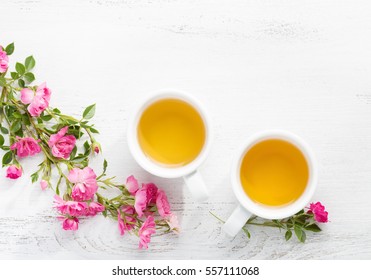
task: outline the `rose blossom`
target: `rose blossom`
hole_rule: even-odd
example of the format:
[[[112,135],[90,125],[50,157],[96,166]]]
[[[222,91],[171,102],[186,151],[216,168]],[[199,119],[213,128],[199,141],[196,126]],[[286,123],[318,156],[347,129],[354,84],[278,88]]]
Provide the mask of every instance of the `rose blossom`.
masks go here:
[[[41,180],[40,182],[40,186],[42,190],[45,190],[48,186],[48,182],[45,180]]]
[[[21,177],[22,173],[22,169],[15,165],[12,165],[8,167],[6,173],[7,171],[6,177],[12,179],[19,179],[17,178]]]
[[[36,117],[40,116],[40,115],[49,105],[50,98],[51,94],[51,90],[46,86],[46,83],[41,83],[43,84],[39,85],[35,93],[32,89],[26,88],[22,89],[21,92],[21,102],[26,105],[29,104],[28,108],[27,109],[31,116]]]
[[[55,206],[60,213],[64,215],[77,216],[84,216],[86,213],[87,209],[87,205],[85,202],[69,201],[65,201],[57,195],[54,196],[54,197],[56,206]]]
[[[156,202],[157,193],[158,189],[156,185],[152,183],[147,183],[149,184],[142,184],[142,189],[146,191],[147,206],[148,205],[149,205]]]
[[[84,201],[92,199],[94,195],[98,189],[98,185],[96,179],[96,175],[93,170],[89,167],[85,167],[84,169],[74,168],[71,170],[68,176],[68,179],[70,182],[75,184],[72,190],[72,198],[77,201]]]
[[[64,230],[70,230],[74,231],[78,230],[78,227],[79,221],[76,217],[73,217],[69,218],[65,218],[62,224]]]
[[[130,206],[122,206],[120,210],[118,210],[118,225],[121,236],[122,234],[123,236],[126,231],[129,231],[134,228],[134,225],[136,221],[134,217],[132,216],[135,214],[135,210],[134,207]]]
[[[17,140],[14,144],[10,146],[10,150],[17,150],[17,156],[19,157],[23,157],[32,156],[41,152],[41,149],[38,143],[41,140],[35,140],[34,138],[28,137],[21,138],[17,136],[16,139]]]
[[[138,190],[139,187],[137,179],[132,175],[131,176],[127,178],[126,182],[126,186],[125,184],[127,190],[128,190],[131,195],[135,195],[135,194]]]
[[[308,213],[313,213],[314,217],[314,219],[318,222],[323,223],[327,223],[328,221],[328,213],[329,212],[325,211],[325,207],[319,202],[315,203],[311,203],[309,209]]]
[[[158,213],[163,217],[167,217],[171,215],[170,206],[166,195],[164,191],[159,189],[157,193],[156,204],[158,211]]]
[[[147,249],[150,242],[151,236],[153,234],[156,232],[155,227],[156,226],[155,223],[153,216],[148,216],[148,217],[139,230],[139,239],[140,237],[139,245],[139,249],[145,248]]]
[[[1,46],[0,47],[0,73],[4,73],[6,72],[8,68],[8,64],[9,60],[7,53],[3,50]]]
[[[49,139],[48,144],[51,149],[53,156],[57,158],[61,158],[68,159],[72,151],[75,146],[76,140],[75,136],[71,135],[65,135],[68,129],[68,126],[61,128],[61,130],[56,134],[52,134]]]
[[[94,202],[90,202],[85,215],[88,216],[95,216],[97,213],[102,212],[106,209],[105,208],[102,204],[92,201]]]
[[[140,218],[142,216],[145,209],[146,209],[147,203],[147,193],[145,189],[141,189],[137,191],[135,195],[135,199],[134,208]]]

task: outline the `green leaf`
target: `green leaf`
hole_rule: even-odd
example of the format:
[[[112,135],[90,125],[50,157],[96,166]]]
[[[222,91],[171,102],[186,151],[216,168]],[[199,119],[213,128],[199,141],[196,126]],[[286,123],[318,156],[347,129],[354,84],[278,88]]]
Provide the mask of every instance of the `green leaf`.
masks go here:
[[[7,55],[11,55],[14,51],[14,43],[9,44],[5,49],[5,53],[6,51]]]
[[[317,224],[310,224],[306,226],[305,229],[309,231],[316,232],[320,232],[321,230]]]
[[[21,88],[25,88],[25,81],[23,79],[19,79],[18,82],[18,83]]]
[[[95,114],[95,110],[96,106],[97,105],[93,104],[89,106],[84,110],[83,114],[83,118],[86,119],[91,119]]]
[[[53,118],[52,117],[51,115],[45,115],[40,117],[43,119],[41,120],[45,121],[49,121]]]
[[[15,67],[16,71],[20,74],[18,75],[22,75],[24,74],[26,70],[24,65],[18,62],[17,62]]]
[[[18,111],[14,111],[16,112],[13,112],[12,116],[16,118],[21,119],[22,117],[22,116]]]
[[[104,159],[103,166],[103,174],[106,172],[108,164],[106,159]]]
[[[70,159],[74,159],[75,156],[77,152],[77,146],[75,146],[71,152],[70,157]]]
[[[39,176],[38,172],[36,172],[32,174],[31,177],[32,183],[34,183],[38,180]]]
[[[34,58],[32,57],[34,56],[30,56],[26,58],[25,61],[25,66],[28,71],[34,68],[35,64],[36,63]]]
[[[60,114],[61,112],[59,109],[55,108],[53,110],[54,113]]]
[[[12,123],[10,128],[11,132],[14,132],[12,133],[16,132],[21,129],[21,125],[22,126],[20,121],[16,121]]]
[[[35,79],[35,77],[33,73],[29,72],[29,73],[24,74],[24,78],[28,83],[32,83]]]
[[[99,134],[99,131],[96,129],[92,127],[90,127],[90,130],[92,133]]]
[[[17,79],[19,78],[19,74],[16,72],[11,72],[11,75],[12,79],[16,80]]]
[[[0,137],[0,146],[4,146],[3,145],[5,141],[3,136],[1,134]]]
[[[3,156],[2,161],[3,166],[8,164],[12,161],[13,157],[13,153],[14,152],[10,151],[8,152]]]
[[[251,236],[251,235],[249,231],[244,227],[242,229],[243,231],[250,240]]]
[[[304,243],[306,240],[306,235],[305,231],[302,230],[302,236],[300,240],[300,242]]]
[[[285,237],[286,241],[290,240],[292,236],[292,231],[291,230],[287,230],[285,234]]]
[[[6,85],[6,81],[4,77],[0,77],[0,86],[4,87]]]
[[[3,127],[0,128],[0,129],[3,134],[8,134],[9,132],[7,128]]]
[[[303,232],[301,228],[299,226],[295,225],[294,230],[297,237],[300,242],[302,238],[302,232]]]

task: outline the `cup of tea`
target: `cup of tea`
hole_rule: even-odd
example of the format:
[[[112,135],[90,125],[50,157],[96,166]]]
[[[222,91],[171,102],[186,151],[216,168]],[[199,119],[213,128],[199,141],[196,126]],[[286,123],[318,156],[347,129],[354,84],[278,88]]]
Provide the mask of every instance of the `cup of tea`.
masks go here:
[[[207,157],[211,146],[212,134],[210,120],[203,105],[195,98],[188,93],[172,89],[168,89],[154,92],[145,98],[135,109],[128,126],[127,137],[129,148],[134,158],[142,168],[154,175],[165,178],[172,178],[183,177],[187,186],[194,197],[198,201],[204,201],[209,197],[208,190],[200,174],[197,170]]]
[[[318,175],[317,166],[313,152],[305,141],[295,134],[286,131],[276,130],[272,130],[259,133],[249,138],[246,142],[237,152],[232,164],[231,173],[232,188],[239,203],[239,204],[222,228],[224,232],[233,237],[239,232],[249,218],[253,215],[268,219],[283,219],[295,214],[304,208],[309,202],[316,188]]]

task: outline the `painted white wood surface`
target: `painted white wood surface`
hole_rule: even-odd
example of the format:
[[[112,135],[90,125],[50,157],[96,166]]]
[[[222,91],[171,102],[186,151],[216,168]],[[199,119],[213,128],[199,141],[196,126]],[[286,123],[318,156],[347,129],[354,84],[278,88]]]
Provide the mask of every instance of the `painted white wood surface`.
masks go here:
[[[32,185],[28,176],[36,167],[37,159],[25,159],[27,174],[15,183],[4,178],[5,170],[0,171],[0,258],[47,259],[250,259],[371,259],[371,1],[300,1],[296,0],[204,1],[163,0],[157,1],[132,0],[48,1],[0,0],[0,42],[4,45],[14,40],[17,49],[11,61],[33,54],[37,61],[36,75],[39,82],[46,81],[53,91],[51,104],[70,114],[78,114],[85,106],[96,102],[98,106],[94,121],[102,133],[99,137],[109,164],[109,172],[122,181],[132,173],[144,182],[152,181],[167,190],[173,208],[180,218],[182,234],[154,237],[149,251],[137,251],[137,239],[129,236],[120,237],[116,224],[101,217],[84,222],[77,233],[63,232],[52,208],[52,191],[41,192],[38,185]],[[230,190],[229,168],[234,151],[251,133],[270,128],[287,129],[302,136],[313,148],[318,158],[320,170],[320,180],[314,199],[327,205],[331,221],[320,234],[308,234],[307,243],[300,244],[294,240],[286,242],[282,233],[269,229],[253,228],[251,241],[241,234],[231,241],[221,232],[220,225],[208,212],[212,211],[226,219],[237,203]],[[130,156],[125,137],[125,131],[132,104],[150,91],[170,87],[189,91],[205,103],[213,117],[215,136],[213,148],[201,171],[213,194],[207,203],[195,204],[180,179],[168,180],[157,178],[143,171]],[[103,156],[94,160],[93,167],[100,167]]]

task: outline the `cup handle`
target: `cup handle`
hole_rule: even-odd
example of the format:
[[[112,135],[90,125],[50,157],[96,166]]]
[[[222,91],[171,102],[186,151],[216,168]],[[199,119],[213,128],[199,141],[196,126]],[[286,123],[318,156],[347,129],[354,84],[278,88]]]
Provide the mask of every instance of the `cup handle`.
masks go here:
[[[183,177],[186,184],[188,188],[193,196],[198,202],[202,202],[208,199],[209,195],[208,189],[207,188],[199,172],[197,170],[192,173]]]
[[[230,236],[234,238],[237,234],[242,228],[246,222],[251,216],[252,214],[240,205],[239,204],[234,211],[222,227],[222,230]]]

